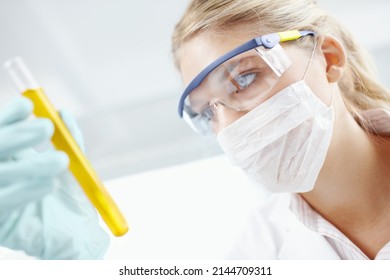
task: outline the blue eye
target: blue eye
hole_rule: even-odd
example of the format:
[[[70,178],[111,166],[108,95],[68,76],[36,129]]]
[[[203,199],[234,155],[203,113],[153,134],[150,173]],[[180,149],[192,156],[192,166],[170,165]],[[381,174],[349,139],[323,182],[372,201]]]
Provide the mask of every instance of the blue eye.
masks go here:
[[[249,87],[252,82],[256,79],[257,74],[255,73],[250,73],[246,74],[240,75],[234,79],[236,83],[240,86],[240,89],[245,89]]]
[[[205,120],[209,121],[213,119],[214,115],[214,112],[210,109],[212,108],[208,107],[201,113],[201,117]]]
[[[196,112],[193,110],[192,110],[190,106],[186,105],[184,105],[184,110],[188,115],[191,119],[196,119],[205,121],[209,121],[214,118],[214,114],[210,107],[205,108],[204,110],[200,112]]]

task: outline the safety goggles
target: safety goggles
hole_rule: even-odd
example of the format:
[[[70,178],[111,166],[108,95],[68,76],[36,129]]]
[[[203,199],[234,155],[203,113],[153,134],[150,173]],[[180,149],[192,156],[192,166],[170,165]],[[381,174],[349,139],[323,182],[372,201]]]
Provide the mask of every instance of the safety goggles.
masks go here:
[[[219,58],[209,65],[192,80],[183,93],[180,99],[178,110],[180,117],[184,119],[196,132],[204,136],[214,136],[218,130],[218,120],[216,110],[217,106],[221,105],[231,110],[238,111],[248,111],[255,105],[262,103],[269,98],[268,94],[278,81],[281,76],[291,66],[291,61],[279,43],[296,40],[302,37],[310,35],[314,36],[315,32],[307,30],[301,31],[294,30],[290,31],[269,34],[257,37],[241,45]]]

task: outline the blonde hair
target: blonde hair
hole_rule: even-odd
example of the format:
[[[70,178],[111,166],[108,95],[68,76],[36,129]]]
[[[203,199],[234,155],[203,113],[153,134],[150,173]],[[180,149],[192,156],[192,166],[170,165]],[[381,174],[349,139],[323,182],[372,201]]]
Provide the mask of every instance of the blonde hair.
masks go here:
[[[235,29],[244,27],[246,32],[253,32],[259,35],[267,33],[291,30],[313,30],[319,35],[332,35],[340,41],[346,50],[347,58],[347,63],[345,71],[338,84],[348,109],[355,118],[361,123],[360,113],[364,110],[376,108],[390,109],[390,92],[378,83],[374,66],[367,52],[356,42],[351,34],[336,20],[316,4],[315,0],[192,0],[188,6],[182,18],[176,26],[172,38],[172,50],[176,66],[179,67],[179,50],[183,44],[204,31],[222,32],[226,30]]]

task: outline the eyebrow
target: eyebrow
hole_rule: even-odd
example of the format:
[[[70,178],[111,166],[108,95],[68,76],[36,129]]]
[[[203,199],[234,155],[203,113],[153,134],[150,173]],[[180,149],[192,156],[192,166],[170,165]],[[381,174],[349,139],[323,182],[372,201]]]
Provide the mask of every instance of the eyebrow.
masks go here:
[[[234,57],[229,60],[228,60],[222,64],[221,65],[225,64],[226,63],[233,63],[237,61],[242,61],[240,60],[251,58],[251,57],[256,58],[260,58],[260,56],[255,54],[257,54],[256,52],[254,55],[252,54],[243,53],[243,54],[238,55]],[[247,51],[248,53],[254,49]]]
[[[243,62],[244,64],[249,61],[248,60],[252,58],[255,59],[257,58],[259,63],[256,63],[256,67],[257,65],[258,67],[260,62],[261,64],[260,66],[264,67],[269,67],[269,66],[259,55],[255,54],[256,55],[248,55],[240,57],[239,57],[229,60],[223,64],[222,63],[219,67],[223,65],[225,68],[229,70],[229,66],[232,64],[236,66],[232,69],[237,69]]]

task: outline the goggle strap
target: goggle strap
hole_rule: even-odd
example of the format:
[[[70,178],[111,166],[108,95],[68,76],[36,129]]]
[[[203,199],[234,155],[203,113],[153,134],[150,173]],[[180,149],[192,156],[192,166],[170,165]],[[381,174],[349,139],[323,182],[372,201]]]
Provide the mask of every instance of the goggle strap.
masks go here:
[[[277,33],[280,38],[280,42],[283,42],[295,40],[303,36],[301,34],[298,30],[293,30],[289,31],[279,32]]]

